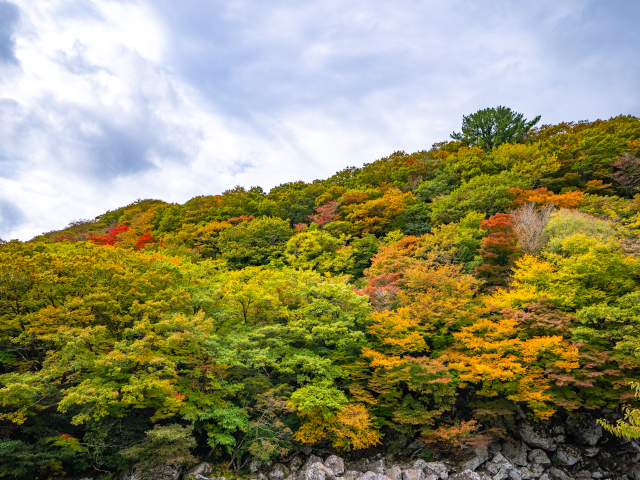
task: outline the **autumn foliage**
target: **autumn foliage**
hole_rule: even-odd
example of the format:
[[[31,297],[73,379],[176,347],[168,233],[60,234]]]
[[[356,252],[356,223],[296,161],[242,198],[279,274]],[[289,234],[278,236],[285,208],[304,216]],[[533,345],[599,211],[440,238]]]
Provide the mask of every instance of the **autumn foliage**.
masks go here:
[[[325,449],[365,449],[397,440],[420,439],[434,449],[448,450],[483,445],[524,415],[539,421],[621,407],[626,417],[604,428],[630,437],[639,435],[634,384],[640,374],[640,200],[637,190],[640,120],[627,115],[605,120],[540,126],[518,140],[486,148],[463,141],[442,142],[412,155],[401,151],[359,167],[349,167],[322,181],[285,183],[268,190],[236,186],[217,195],[197,196],[182,205],[146,199],[23,242],[0,243],[0,476],[32,479],[35,465],[41,478],[78,474],[90,468],[113,475],[118,471],[141,471],[157,460],[187,464],[204,459],[235,471],[246,468],[251,458],[276,462],[310,443]]]

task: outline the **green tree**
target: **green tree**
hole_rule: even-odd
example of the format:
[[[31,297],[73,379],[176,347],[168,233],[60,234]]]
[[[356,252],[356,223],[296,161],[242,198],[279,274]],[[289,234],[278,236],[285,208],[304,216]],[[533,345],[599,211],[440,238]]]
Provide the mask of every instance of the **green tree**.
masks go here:
[[[523,118],[523,114],[516,112],[507,107],[499,106],[495,108],[488,108],[480,110],[473,114],[463,117],[462,132],[450,134],[450,138],[461,141],[467,144],[480,146],[487,151],[504,143],[517,143],[523,140],[530,129],[541,119],[540,115],[529,121]]]
[[[278,218],[263,217],[263,218],[241,223],[220,233],[218,244],[221,255],[232,267],[239,268],[252,265],[261,265],[282,254],[285,249],[286,243],[293,231],[289,226],[289,222]]]

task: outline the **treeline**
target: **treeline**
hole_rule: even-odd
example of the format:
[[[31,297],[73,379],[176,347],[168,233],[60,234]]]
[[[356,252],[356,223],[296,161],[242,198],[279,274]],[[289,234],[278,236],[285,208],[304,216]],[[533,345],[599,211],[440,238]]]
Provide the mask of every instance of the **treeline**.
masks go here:
[[[369,448],[400,435],[419,438],[432,448],[454,448],[464,440],[506,436],[518,414],[537,419],[633,404],[632,382],[640,372],[640,119],[632,116],[538,127],[501,106],[464,117],[462,132],[424,152],[398,152],[359,168],[348,168],[323,181],[286,183],[270,190],[236,187],[220,195],[196,197],[182,205],[147,199],[22,243],[14,241],[0,245],[0,474],[21,479],[92,470],[105,474],[169,463],[189,464],[205,457],[229,471],[245,468],[248,458],[273,459],[310,443],[342,449]],[[634,426],[622,425],[627,437]]]

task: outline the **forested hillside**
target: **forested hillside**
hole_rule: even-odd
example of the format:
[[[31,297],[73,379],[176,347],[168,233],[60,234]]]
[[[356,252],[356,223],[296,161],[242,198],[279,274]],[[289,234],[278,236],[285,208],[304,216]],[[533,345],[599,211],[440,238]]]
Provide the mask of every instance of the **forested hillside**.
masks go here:
[[[181,205],[146,199],[24,242],[3,242],[0,248],[0,478],[43,478],[86,470],[105,474],[172,463],[190,465],[203,458],[227,471],[246,469],[250,458],[276,459],[309,444],[348,451],[379,446],[400,437],[423,440],[428,449],[455,449],[464,443],[508,436],[518,414],[536,421],[636,406],[632,382],[640,376],[640,119],[632,116],[538,126],[501,107],[464,117],[461,133],[418,153],[397,152],[359,168],[349,167],[322,181],[285,183],[272,189],[234,187],[219,195],[200,195]],[[629,437],[640,436],[630,409],[631,423],[613,428]]]

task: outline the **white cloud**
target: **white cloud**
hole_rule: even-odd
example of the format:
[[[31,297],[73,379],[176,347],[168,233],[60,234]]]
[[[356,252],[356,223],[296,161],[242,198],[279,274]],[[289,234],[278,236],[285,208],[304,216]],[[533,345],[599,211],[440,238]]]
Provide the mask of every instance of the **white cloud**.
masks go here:
[[[183,202],[196,195],[218,193],[237,184],[270,187],[281,182],[325,177],[342,168],[377,159],[399,149],[413,151],[429,147],[459,127],[461,115],[502,103],[531,117],[542,113],[545,123],[640,112],[639,61],[632,53],[638,34],[626,27],[640,9],[600,11],[597,3],[574,0],[555,2],[463,1],[342,2],[327,0],[306,2],[246,0],[229,2],[148,0],[39,0],[15,0],[22,12],[14,52],[20,64],[0,77],[0,237],[27,239],[46,230],[61,228],[71,219],[91,217],[143,197]],[[620,32],[615,39],[607,32]]]

